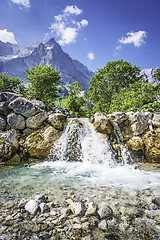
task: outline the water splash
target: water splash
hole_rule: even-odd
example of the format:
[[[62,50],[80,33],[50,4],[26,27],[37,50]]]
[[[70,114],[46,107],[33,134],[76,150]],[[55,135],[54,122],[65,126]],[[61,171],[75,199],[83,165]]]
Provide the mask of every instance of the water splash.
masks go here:
[[[54,161],[75,161],[87,163],[88,162],[95,164],[103,164],[112,167],[116,165],[117,164],[115,159],[114,154],[108,141],[106,137],[99,133],[95,132],[94,128],[91,123],[89,123],[88,119],[71,119],[66,127],[60,138],[52,149],[49,155],[49,160]]]

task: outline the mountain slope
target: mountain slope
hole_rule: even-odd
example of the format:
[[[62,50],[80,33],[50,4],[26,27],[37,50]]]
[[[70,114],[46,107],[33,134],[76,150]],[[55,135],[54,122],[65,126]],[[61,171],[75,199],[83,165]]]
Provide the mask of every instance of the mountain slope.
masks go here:
[[[157,82],[153,76],[156,69],[157,71],[157,68],[148,68],[150,69],[145,69],[141,70],[141,74],[143,75],[145,80],[148,80],[148,82],[153,84],[155,86],[158,84],[158,80]]]
[[[75,81],[79,81],[80,85],[85,89],[87,89],[89,85],[89,81],[94,74],[93,72],[88,70],[88,68],[78,61],[73,59],[66,53],[62,49],[58,43],[53,38],[46,42],[35,42],[21,49],[17,52],[13,50],[13,54],[7,54],[0,58],[0,73],[6,73],[13,76],[18,77],[25,78],[26,70],[35,66],[36,65],[48,65],[52,66],[56,70],[61,71],[62,84],[66,86]],[[0,47],[0,53],[1,51],[1,45]]]

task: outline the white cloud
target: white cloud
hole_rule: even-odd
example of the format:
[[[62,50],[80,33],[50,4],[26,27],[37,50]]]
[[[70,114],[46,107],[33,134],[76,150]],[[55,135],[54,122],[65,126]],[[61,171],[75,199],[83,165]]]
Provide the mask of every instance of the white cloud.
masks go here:
[[[68,44],[72,42],[75,42],[75,40],[77,36],[77,32],[75,28],[72,28],[68,27],[64,29],[63,30],[62,35],[60,40],[57,42],[61,45],[63,45]]]
[[[67,14],[72,14],[79,15],[83,12],[81,8],[80,10],[77,6],[66,6],[66,8],[62,11]]]
[[[58,42],[60,45],[64,45],[69,44],[75,42],[78,34],[78,31],[87,26],[88,25],[88,21],[85,19],[83,19],[79,22],[74,19],[73,20],[74,15],[80,15],[83,11],[76,6],[66,6],[66,7],[63,11],[63,13],[56,16],[54,16],[54,21],[51,25],[50,30],[51,28],[51,33],[55,33],[59,39]]]
[[[137,32],[129,32],[127,33],[127,37],[122,37],[121,40],[120,38],[118,42],[122,44],[132,44],[136,47],[140,47],[141,46],[145,43],[144,39],[146,38],[147,34],[147,32],[143,31],[139,31]]]
[[[117,56],[119,52],[122,48],[123,45],[129,44],[133,44],[135,48],[136,47],[141,47],[144,43],[145,45],[145,40],[144,40],[147,36],[147,32],[145,31],[139,31],[135,32],[129,32],[127,33],[127,37],[122,37],[122,38],[118,40],[119,45],[115,48],[114,56]]]
[[[87,58],[91,61],[95,59],[95,57],[93,52],[89,52],[87,55]]]
[[[30,8],[30,0],[11,0],[12,2],[21,6],[23,6],[27,8]]]
[[[0,30],[0,41],[5,42],[3,43],[9,42],[13,44],[17,44],[17,40],[16,42],[15,37],[13,33],[12,32],[8,32],[7,29],[3,29],[5,30]]]

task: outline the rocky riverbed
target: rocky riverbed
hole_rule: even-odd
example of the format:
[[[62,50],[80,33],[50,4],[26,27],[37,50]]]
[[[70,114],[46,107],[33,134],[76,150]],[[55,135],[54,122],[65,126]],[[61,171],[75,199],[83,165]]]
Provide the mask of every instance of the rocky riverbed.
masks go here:
[[[8,194],[5,200],[0,205],[0,240],[19,240],[48,239],[52,240],[57,239],[65,239],[102,240],[114,240],[121,239],[132,240],[143,239],[147,240],[152,239],[156,240],[160,239],[160,205],[159,190],[152,190],[148,189],[142,190],[125,190],[121,188],[105,187],[81,187],[77,188],[63,185],[59,188],[55,186],[53,190],[47,190],[38,195],[34,194],[26,198],[22,199],[20,195],[15,199],[12,193]]]

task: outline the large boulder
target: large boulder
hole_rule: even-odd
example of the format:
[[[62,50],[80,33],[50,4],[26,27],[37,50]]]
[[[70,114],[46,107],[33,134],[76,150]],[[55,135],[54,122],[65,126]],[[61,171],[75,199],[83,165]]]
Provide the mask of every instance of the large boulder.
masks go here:
[[[25,128],[25,118],[21,115],[13,113],[10,113],[7,117],[7,121],[9,128],[13,129],[17,129],[21,130]]]
[[[19,136],[16,130],[13,129],[5,132],[0,132],[0,138],[7,142],[12,144],[14,147],[18,149],[19,145],[19,144],[18,140]]]
[[[124,121],[128,119],[127,115],[123,112],[113,112],[113,113],[108,115],[108,116],[112,121],[117,123],[120,124]]]
[[[41,129],[34,132],[26,138],[26,140],[24,144],[24,146],[29,153],[31,157],[41,159],[43,159],[47,157],[50,151],[51,146],[52,147],[59,136],[61,132],[53,127],[51,126],[49,126],[44,129]]]
[[[152,121],[153,126],[157,128],[159,128],[160,126],[160,112],[158,112],[154,114]]]
[[[0,101],[3,102],[1,101],[6,101],[10,102],[14,100],[19,97],[23,97],[22,96],[21,94],[17,94],[12,92],[3,91],[5,92],[0,92]]]
[[[4,114],[10,111],[9,107],[8,109],[9,102],[0,102],[0,113]]]
[[[156,129],[155,133],[153,133],[149,131],[145,134],[144,133],[143,140],[143,141],[145,145],[147,159],[151,162],[156,163],[160,163],[160,129]]]
[[[45,105],[42,101],[34,99],[32,99],[31,102],[37,107],[41,109],[45,110]]]
[[[10,130],[6,132],[0,132],[0,162],[5,161],[11,158],[12,156],[17,150],[19,146],[18,139],[18,135],[16,131],[17,130]]]
[[[43,110],[44,111],[42,111],[39,113],[31,117],[30,117],[26,120],[26,124],[27,128],[35,129],[42,125],[43,122],[48,118],[48,114],[47,112]]]
[[[131,124],[131,126],[133,133],[135,136],[142,135],[144,132],[148,127],[148,122],[152,117],[153,114],[148,112],[143,113],[139,112],[137,112],[132,115],[127,115],[129,116],[129,120],[134,124]]]
[[[0,114],[0,130],[4,130],[5,128],[7,123],[6,120],[5,116],[4,116]]]
[[[142,138],[138,136],[134,136],[126,143],[128,144],[126,144],[129,149],[133,151],[139,151],[144,149],[144,144]]]
[[[65,124],[67,119],[67,116],[65,114],[57,113],[54,113],[50,114],[48,118],[48,122],[56,129],[61,130],[63,130]]]
[[[94,127],[97,132],[103,133],[107,135],[108,136],[110,136],[113,131],[113,127],[110,121],[106,116],[101,113],[95,113],[93,117],[90,120],[93,124]]]
[[[12,109],[15,113],[23,115],[25,117],[29,117],[34,115],[40,112],[40,109],[35,106],[32,102],[22,97],[19,97],[17,98],[11,102],[10,103],[8,106],[11,110]]]

